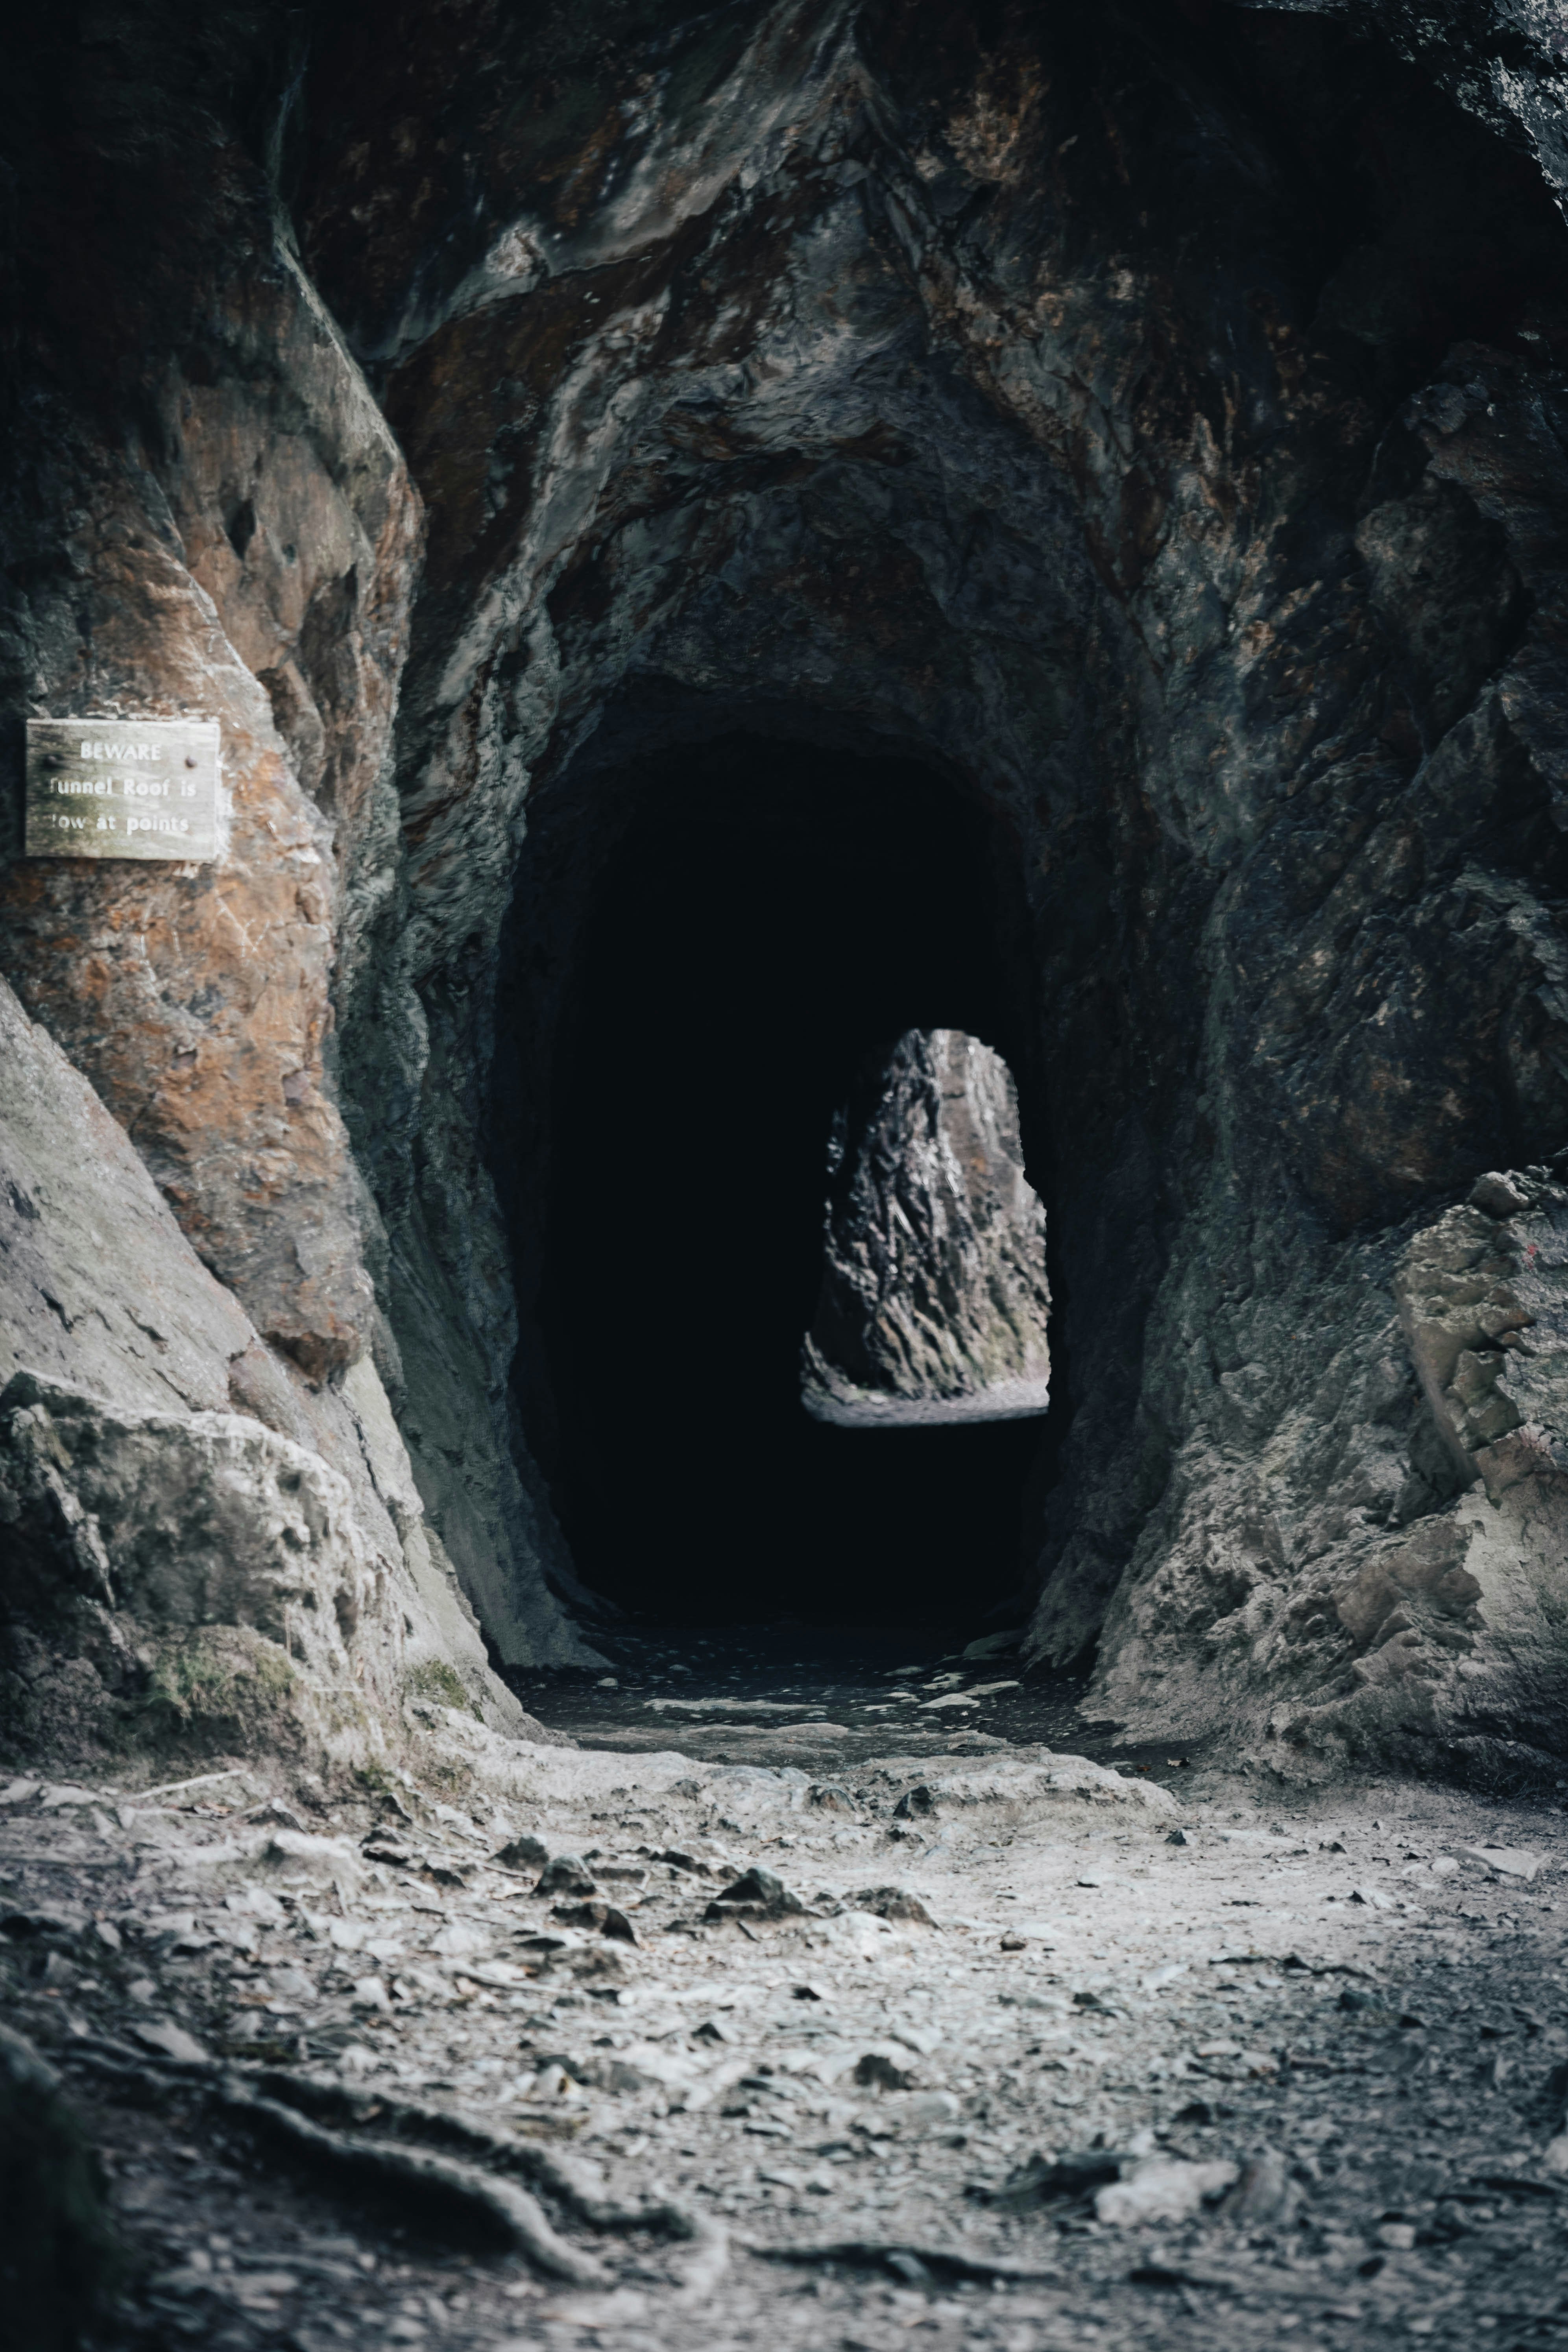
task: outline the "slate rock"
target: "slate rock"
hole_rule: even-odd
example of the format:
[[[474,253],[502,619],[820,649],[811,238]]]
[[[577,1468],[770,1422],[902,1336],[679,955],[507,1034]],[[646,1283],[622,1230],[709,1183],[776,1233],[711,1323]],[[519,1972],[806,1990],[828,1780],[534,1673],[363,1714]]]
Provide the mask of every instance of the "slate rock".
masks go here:
[[[255,1824],[285,1828],[304,1834],[304,1823],[293,1809],[279,1800],[268,1799],[249,1811],[244,1818]],[[363,1842],[368,1846],[369,1839]]]
[[[1497,1877],[1510,1878],[1527,1883],[1532,1882],[1538,1874],[1541,1864],[1541,1856],[1527,1850],[1488,1847],[1464,1848],[1467,1858],[1484,1864]]]
[[[493,1863],[504,1868],[516,1870],[526,1868],[542,1869],[550,1862],[549,1849],[542,1840],[531,1834],[524,1833],[513,1837],[492,1856]]]
[[[1013,1654],[1018,1650],[1024,1639],[1023,1628],[1016,1628],[979,1638],[966,1645],[962,1654],[963,1659],[971,1661],[986,1661]]]
[[[1298,2199],[1284,2155],[1277,2148],[1265,2146],[1245,2161],[1238,2179],[1224,2201],[1224,2218],[1252,2227],[1274,2224],[1288,2221]]]
[[[957,2123],[962,2116],[961,2102],[952,2093],[940,2090],[908,2095],[898,2109],[898,2119],[902,2132],[933,2131]]]
[[[898,2092],[907,2091],[912,2088],[917,2079],[917,2070],[905,2056],[880,2050],[872,2050],[862,2054],[854,2069],[854,2081],[861,2086]]]
[[[1489,1171],[1478,1179],[1468,1196],[1469,1204],[1481,1209],[1490,1216],[1502,1220],[1525,1211],[1531,1204],[1528,1194],[1511,1175],[1504,1171]]]
[[[707,1916],[712,1918],[742,1913],[773,1916],[803,1913],[805,1907],[800,1897],[772,1872],[760,1865],[753,1865],[715,1896],[707,1908]]]
[[[613,1940],[635,1946],[641,1942],[635,1927],[625,1912],[603,1898],[572,1904],[557,1905],[552,1911],[552,1916],[563,1925],[594,1928]]]
[[[908,1889],[895,1886],[882,1886],[859,1890],[852,1899],[857,1906],[886,1920],[934,1927],[935,1923],[931,1913],[920,1897]]]
[[[1238,2167],[1228,2159],[1196,2163],[1158,2156],[1137,2160],[1122,2179],[1098,2190],[1094,2202],[1096,2218],[1106,2226],[1125,2227],[1157,2221],[1180,2221],[1195,2216],[1205,2203],[1214,2203],[1238,2181]]]
[[[208,2053],[199,2041],[171,2020],[153,2020],[132,2024],[130,2030],[135,2039],[145,2048],[184,2065],[202,2065],[207,2063]]]
[[[820,1783],[811,1787],[807,1793],[807,1802],[816,1809],[850,1815],[854,1815],[858,1810],[850,1792],[838,1784]]]
[[[1021,2207],[1058,2199],[1078,2199],[1120,2178],[1123,2158],[1110,2150],[1089,2149],[1050,2158],[1037,2151],[1009,2173],[999,2189],[975,2188],[969,2192],[984,2202],[1005,2206]]]

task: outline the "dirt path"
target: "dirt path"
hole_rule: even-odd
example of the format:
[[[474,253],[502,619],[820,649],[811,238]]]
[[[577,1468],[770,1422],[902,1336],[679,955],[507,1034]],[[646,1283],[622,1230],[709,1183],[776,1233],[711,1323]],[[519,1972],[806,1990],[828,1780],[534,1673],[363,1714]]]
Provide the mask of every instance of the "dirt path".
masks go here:
[[[1394,1784],[1306,1800],[1199,1765],[1171,1790],[1037,1747],[860,1758],[834,1770],[601,1750],[483,1749],[466,1738],[479,1773],[458,1802],[399,1780],[350,1805],[243,1772],[157,1797],[14,1784],[0,1807],[5,2014],[57,2063],[108,2156],[115,2208],[142,2267],[110,2344],[250,2346],[660,2347],[947,2347],[1295,2343],[1537,2346],[1566,2337],[1568,1981],[1563,1969],[1565,1816]],[[396,2147],[438,2167],[419,2184],[390,2177]],[[545,2236],[505,2219],[522,2191]]]

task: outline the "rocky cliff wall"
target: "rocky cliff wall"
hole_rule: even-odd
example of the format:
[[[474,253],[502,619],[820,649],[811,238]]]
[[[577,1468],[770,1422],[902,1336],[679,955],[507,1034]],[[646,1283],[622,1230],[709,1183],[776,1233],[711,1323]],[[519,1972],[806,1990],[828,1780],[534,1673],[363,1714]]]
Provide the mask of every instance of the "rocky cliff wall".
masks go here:
[[[344,1422],[342,1397],[367,1355],[401,1402],[403,1366],[372,1275],[389,1291],[389,1245],[341,1116],[334,992],[353,987],[361,945],[393,888],[403,852],[387,757],[424,528],[420,502],[390,428],[298,258],[268,174],[287,43],[266,12],[218,11],[200,21],[178,7],[155,8],[100,41],[40,33],[20,47],[15,133],[22,170],[8,264],[13,301],[30,327],[8,370],[12,448],[5,520],[8,565],[0,658],[13,715],[216,716],[221,725],[227,845],[215,865],[152,866],[8,859],[0,884],[0,955],[28,1010],[68,1051],[127,1133],[206,1267],[232,1290],[265,1343],[298,1366],[318,1417]],[[454,1499],[438,1444],[417,1474],[447,1504],[454,1549],[503,1658],[586,1654],[540,1580],[522,1496],[501,1441]],[[445,1427],[484,1420],[488,1404],[439,1354],[431,1371]],[[353,1440],[327,1456],[353,1464]]]
[[[262,1339],[232,1294],[204,1267],[126,1134],[55,1044],[0,981],[0,1520],[5,1607],[0,1624],[0,1734],[9,1753],[257,1747],[363,1767],[395,1763],[418,1731],[405,1708],[457,1705],[500,1730],[538,1732],[490,1670],[476,1621],[423,1514],[406,1455],[368,1357],[334,1386],[312,1382]]]
[[[1231,1517],[1234,1485],[1272,1492],[1269,1407],[1204,1451],[1208,1382],[1291,1396],[1300,1371],[1277,1333],[1236,1329],[1228,1294],[1279,1299],[1333,1283],[1348,1234],[1392,1227],[1489,1167],[1557,1150],[1565,1132],[1552,671],[1563,227],[1495,93],[1476,104],[1472,51],[1433,14],[1382,48],[1373,26],[1128,8],[1068,26],[912,8],[759,10],[716,36],[664,25],[612,48],[548,21],[495,47],[479,22],[436,109],[358,51],[323,71],[353,176],[303,187],[304,248],[374,374],[436,517],[401,733],[414,985],[438,1005],[451,1060],[485,1066],[485,959],[468,953],[459,991],[434,975],[452,892],[482,938],[503,887],[482,852],[528,803],[551,841],[622,747],[690,740],[759,708],[809,739],[916,749],[1001,813],[1026,881],[1073,1418],[1044,1551],[1036,1650],[1077,1655],[1120,1594],[1101,1657],[1106,1698],[1134,1721],[1224,1698],[1263,1732],[1278,1662],[1215,1670],[1237,1562],[1268,1558]],[[1349,1579],[1412,1517],[1450,1509],[1407,1349],[1364,1414],[1403,1468],[1352,1499],[1327,1471],[1271,1561],[1272,1605],[1288,1610],[1302,1578]],[[424,222],[378,230],[416,122],[465,154],[467,217],[437,177]],[[1172,1561],[1196,1637],[1137,1643],[1115,1629]],[[486,1178],[479,1122],[442,1136],[456,1224],[479,1229]],[[1388,1317],[1356,1281],[1341,1311],[1352,1348],[1375,1353]],[[477,106],[480,62],[519,94],[509,107]],[[1174,1302],[1201,1296],[1195,1360]]]
[[[507,1165],[488,1097],[507,908],[540,1005],[592,875],[616,765],[742,725],[924,761],[992,814],[1020,877],[1070,1424],[1042,1538],[1035,1653],[1061,1658],[1100,1640],[1100,1695],[1135,1724],[1224,1705],[1261,1738],[1282,1688],[1324,1707],[1368,1571],[1510,1507],[1466,1486],[1394,1304],[1395,1256],[1501,1169],[1542,1209],[1568,1130],[1561,654],[1568,418],[1568,247],[1558,201],[1560,67],[1542,19],[1511,8],[1118,6],[1086,13],[794,0],[691,19],[659,5],[446,14],[437,58],[424,10],[323,13],[303,54],[265,16],[194,18],[171,2],[104,58],[40,43],[17,281],[37,334],[16,352],[7,672],[15,709],[216,707],[233,740],[235,852],[223,867],[128,884],[14,865],[4,887],[5,953],[19,991],[121,1118],[201,1254],[307,1378],[331,1391],[373,1346],[430,1503],[505,1654],[573,1655],[563,1563],[516,1405],[534,1355],[529,1236],[551,1150],[547,1094],[508,1120],[533,1139]],[[1496,1663],[1467,1737],[1555,1741],[1530,1674]],[[1542,1437],[1528,1486],[1536,1586],[1558,1575],[1561,1503]],[[1251,1630],[1308,1599],[1329,1630],[1300,1673]],[[1399,1706],[1348,1696],[1331,1738],[1402,1738]],[[1412,1738],[1465,1714],[1454,1675],[1409,1713]]]

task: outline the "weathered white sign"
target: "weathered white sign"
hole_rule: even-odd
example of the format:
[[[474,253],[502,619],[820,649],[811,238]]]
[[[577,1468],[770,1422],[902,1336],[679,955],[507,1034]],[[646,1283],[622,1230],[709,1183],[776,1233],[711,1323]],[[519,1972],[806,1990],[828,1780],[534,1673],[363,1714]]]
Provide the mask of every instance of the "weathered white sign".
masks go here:
[[[219,855],[218,806],[219,725],[215,720],[30,719],[26,726],[26,855],[36,856],[138,859],[211,860]]]

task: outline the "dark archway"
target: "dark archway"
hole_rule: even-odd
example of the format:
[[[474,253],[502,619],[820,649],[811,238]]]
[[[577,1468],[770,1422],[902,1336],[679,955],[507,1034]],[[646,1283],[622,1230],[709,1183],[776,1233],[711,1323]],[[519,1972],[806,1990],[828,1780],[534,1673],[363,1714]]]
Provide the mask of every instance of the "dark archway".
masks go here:
[[[549,1086],[547,1218],[538,1257],[538,1318],[549,1392],[522,1401],[580,1575],[622,1605],[670,1621],[750,1622],[788,1614],[827,1623],[981,1619],[1018,1591],[1024,1568],[1024,1492],[1046,1423],[864,1434],[818,1426],[798,1404],[797,1350],[816,1296],[827,1126],[861,1059],[911,1025],[962,1026],[994,1043],[1018,1076],[1031,1139],[1032,1049],[1016,870],[995,824],[951,782],[913,762],[738,733],[624,768],[574,802],[576,826],[613,825],[618,838],[584,881],[560,992]],[[529,1041],[505,1033],[526,1011],[527,992],[502,999],[500,1070],[517,1072]],[[510,1167],[503,1139],[494,1165],[504,1193]],[[547,818],[537,854],[552,855]]]

